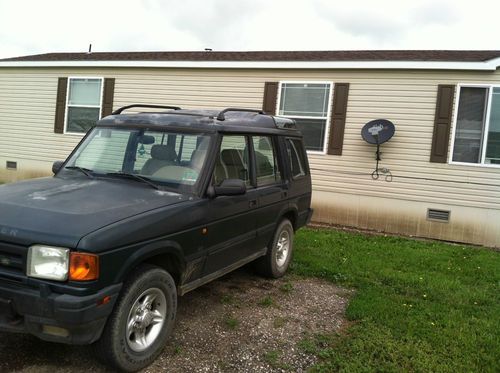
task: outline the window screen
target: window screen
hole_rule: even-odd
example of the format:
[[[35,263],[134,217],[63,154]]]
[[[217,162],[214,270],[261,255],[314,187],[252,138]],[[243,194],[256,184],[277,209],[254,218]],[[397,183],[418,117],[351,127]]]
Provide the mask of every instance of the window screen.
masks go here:
[[[480,162],[483,131],[485,118],[486,100],[488,91],[487,88],[461,87],[455,134],[455,141],[453,155],[453,161],[461,162],[478,163]]]

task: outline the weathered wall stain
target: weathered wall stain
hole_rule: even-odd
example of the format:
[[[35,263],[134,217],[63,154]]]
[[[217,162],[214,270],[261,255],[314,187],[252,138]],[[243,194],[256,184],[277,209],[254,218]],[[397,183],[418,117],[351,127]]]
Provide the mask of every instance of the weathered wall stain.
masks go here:
[[[433,238],[442,240],[477,244],[495,247],[500,247],[500,211],[493,209],[483,209],[465,208],[461,206],[447,206],[451,211],[451,217],[449,223],[427,220],[427,208],[436,206],[430,203],[414,202],[368,197],[353,196],[322,192],[315,192],[313,200],[314,215],[313,222],[331,224],[410,236]]]

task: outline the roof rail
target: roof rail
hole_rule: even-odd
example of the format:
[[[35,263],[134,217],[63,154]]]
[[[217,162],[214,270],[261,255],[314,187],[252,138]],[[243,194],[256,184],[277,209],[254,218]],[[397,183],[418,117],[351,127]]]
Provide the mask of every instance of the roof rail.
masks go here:
[[[153,108],[164,109],[179,110],[182,108],[175,106],[159,105],[139,104],[133,104],[125,106],[124,106],[112,112],[112,115],[116,115],[120,114],[125,110],[136,107],[145,108]]]
[[[252,109],[234,108],[227,108],[218,113],[216,119],[220,121],[224,121],[225,120],[225,116],[224,114],[228,112],[251,112],[266,115],[265,111]]]

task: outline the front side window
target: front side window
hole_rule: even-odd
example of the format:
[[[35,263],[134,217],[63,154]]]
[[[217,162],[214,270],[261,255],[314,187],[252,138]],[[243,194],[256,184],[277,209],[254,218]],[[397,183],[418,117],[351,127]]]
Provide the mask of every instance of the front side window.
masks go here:
[[[101,128],[97,127],[93,130],[68,161],[65,167],[67,172],[78,172],[75,167],[84,169],[95,177],[104,176],[114,177],[118,174],[133,174],[171,188],[189,190],[196,184],[203,169],[209,147],[210,137],[205,135],[134,129]]]
[[[257,182],[257,186],[263,186],[278,183],[281,179],[281,174],[279,170],[277,159],[276,150],[271,137],[267,136],[254,136],[253,141],[255,157],[255,166]]]
[[[327,127],[329,112],[330,94],[332,87],[332,83],[294,83],[282,82],[281,86],[278,115],[296,119],[298,129],[303,133],[306,150],[324,152],[326,147]]]
[[[500,87],[461,87],[459,92],[460,96],[458,104],[452,158],[452,162],[458,162],[476,164],[500,164]]]
[[[214,185],[220,185],[224,179],[239,179],[244,181],[248,188],[251,185],[249,163],[249,150],[246,136],[228,135],[230,136],[224,136],[218,153],[216,157],[215,167],[213,177]]]
[[[101,109],[101,104],[102,78],[70,78],[68,85],[68,94],[66,116],[66,132],[75,133],[86,133],[89,129],[93,127],[100,117]]]

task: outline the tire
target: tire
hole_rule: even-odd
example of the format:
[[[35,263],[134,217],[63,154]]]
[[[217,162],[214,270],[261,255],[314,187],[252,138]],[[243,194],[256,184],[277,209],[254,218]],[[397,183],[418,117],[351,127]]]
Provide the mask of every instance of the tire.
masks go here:
[[[120,296],[108,320],[101,337],[94,345],[94,349],[101,361],[120,371],[134,372],[151,364],[162,351],[174,325],[177,307],[177,295],[175,283],[171,275],[162,269],[151,265],[144,265],[137,269],[125,284]]]
[[[294,229],[292,223],[287,219],[283,219],[278,225],[271,242],[268,247],[267,254],[256,261],[255,266],[258,273],[266,277],[273,278],[281,278],[287,271],[292,258],[293,250]],[[284,248],[283,245],[287,245]]]

